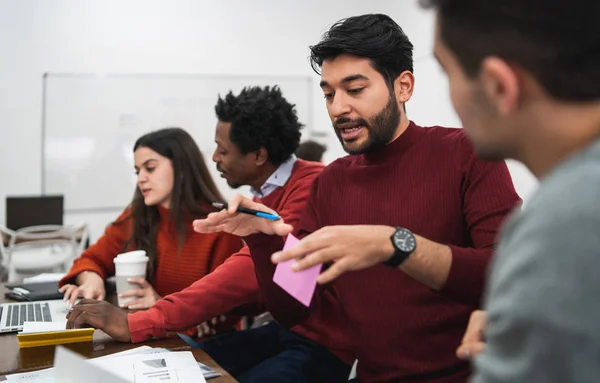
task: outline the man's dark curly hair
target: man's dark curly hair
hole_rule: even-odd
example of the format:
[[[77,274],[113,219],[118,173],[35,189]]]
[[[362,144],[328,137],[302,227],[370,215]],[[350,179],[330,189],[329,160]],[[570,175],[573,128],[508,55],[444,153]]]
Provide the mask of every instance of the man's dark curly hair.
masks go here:
[[[223,98],[219,97],[215,109],[216,115],[221,122],[231,122],[230,138],[237,146],[243,154],[256,151],[261,147],[265,147],[271,163],[277,166],[289,159],[295,152],[299,145],[301,135],[300,131],[303,125],[299,122],[294,103],[290,104],[283,96],[278,86],[267,86],[263,88],[256,86],[244,88],[236,97],[231,91]]]

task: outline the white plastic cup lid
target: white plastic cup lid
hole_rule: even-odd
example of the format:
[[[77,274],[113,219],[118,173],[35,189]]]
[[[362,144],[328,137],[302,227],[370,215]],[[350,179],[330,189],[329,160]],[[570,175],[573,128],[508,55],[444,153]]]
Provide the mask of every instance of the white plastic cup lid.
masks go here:
[[[128,257],[126,258],[141,257],[146,257],[146,251],[144,250],[135,250],[130,252],[122,253],[117,255],[117,258]]]

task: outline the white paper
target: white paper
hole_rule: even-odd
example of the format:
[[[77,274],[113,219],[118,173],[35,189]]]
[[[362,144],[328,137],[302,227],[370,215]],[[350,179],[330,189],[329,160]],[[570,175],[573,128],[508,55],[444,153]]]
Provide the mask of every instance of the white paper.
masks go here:
[[[210,367],[200,362],[196,362],[200,368],[205,379],[210,379],[215,377],[222,376],[222,374],[216,371]],[[145,347],[147,349],[137,351],[135,348],[136,352],[147,354],[153,354],[157,353],[170,352],[170,350],[163,348],[152,348],[148,346],[143,346],[138,349]],[[113,355],[109,355],[108,357]],[[112,354],[115,355],[117,354]]]
[[[25,382],[48,383],[55,383],[54,368],[45,369],[31,372],[14,374],[6,376],[6,380],[10,382]],[[147,350],[153,349],[149,346],[144,345],[136,348],[100,357],[95,359],[108,358],[143,352]]]
[[[46,369],[30,372],[6,375],[6,381],[13,382],[25,382],[48,383],[55,383],[53,368]]]
[[[126,381],[139,383],[162,382],[195,383],[200,382],[206,382],[204,378],[201,370],[191,352],[186,351],[184,352],[168,352],[148,354],[142,354],[138,353],[114,358],[92,359],[90,363],[102,368],[110,371]]]
[[[153,348],[152,347],[145,345],[132,349],[123,351],[95,358],[94,359],[94,360],[103,359],[122,356],[132,354],[143,352],[144,352]]]
[[[56,281],[57,282],[63,278],[66,274],[64,273],[43,273],[35,276],[29,277],[23,279],[23,283],[35,283],[52,282]]]
[[[191,382],[206,383],[203,373],[191,352],[170,352],[148,353],[153,349],[148,346],[141,346],[133,349],[88,360],[63,347],[57,346],[54,363],[56,367],[27,373],[14,374],[5,376],[8,382],[62,383],[78,383],[82,382],[95,383],[118,383],[133,382],[137,383],[170,382],[186,383]]]
[[[67,331],[66,326],[67,321],[65,319],[64,321],[42,322],[33,322],[25,321],[23,324],[23,329],[21,332],[22,334],[31,333],[51,332],[62,331]]]
[[[79,383],[83,382],[94,383],[124,383],[133,382],[133,380],[127,380],[120,377],[108,370],[95,365],[76,353],[65,348],[58,346],[56,350],[54,362],[55,368],[55,382],[66,383]]]

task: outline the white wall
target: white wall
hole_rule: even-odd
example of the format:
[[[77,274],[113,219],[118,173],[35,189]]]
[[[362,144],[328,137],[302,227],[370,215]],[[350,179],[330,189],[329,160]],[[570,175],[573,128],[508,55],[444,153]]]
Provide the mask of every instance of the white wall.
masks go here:
[[[438,106],[429,110],[411,112],[410,117],[422,124],[458,125],[447,100],[443,78],[430,60],[432,21],[431,14],[419,9],[414,0],[343,0],[306,0],[300,1],[262,0],[0,0],[0,160],[0,222],[4,221],[4,199],[6,195],[41,193],[41,129],[42,75],[47,72],[100,73],[174,73],[312,75],[308,60],[308,45],[316,43],[330,24],[343,17],[370,12],[388,13],[405,28],[415,45],[417,88],[416,98],[436,97]],[[328,132],[329,136],[325,140],[330,148],[325,158],[329,161],[344,154],[332,133],[319,90],[316,87],[313,129]],[[93,239],[97,238],[106,224],[116,217],[116,213],[65,217],[66,222],[85,220],[91,223]],[[521,194],[526,195],[536,184],[523,172],[515,167],[515,182]]]
[[[369,12],[388,12],[396,0],[377,0],[370,2],[357,0],[332,1],[232,0],[0,0],[0,127],[0,222],[4,221],[4,199],[6,195],[23,194],[39,194],[41,190],[41,128],[42,76],[44,72],[129,73],[174,73],[312,75],[307,59],[308,45],[316,43],[327,26],[342,17]],[[64,220],[71,222],[83,219],[92,223],[92,238],[97,238],[106,224],[116,217],[117,212],[98,215],[68,216]],[[329,123],[323,107],[315,107],[314,119],[321,122],[316,128],[328,131]],[[336,140],[330,144],[330,155],[342,155]],[[323,101],[316,88],[315,102],[320,106]]]

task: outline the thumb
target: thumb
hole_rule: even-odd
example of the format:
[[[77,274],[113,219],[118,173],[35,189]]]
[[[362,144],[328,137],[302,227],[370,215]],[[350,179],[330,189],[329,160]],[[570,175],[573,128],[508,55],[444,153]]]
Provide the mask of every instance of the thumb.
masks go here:
[[[275,234],[279,235],[280,236],[284,236],[290,234],[293,230],[293,226],[282,222],[279,222],[275,224],[274,229]]]
[[[131,283],[137,284],[141,287],[143,288],[147,287],[148,284],[144,277],[131,277],[129,279],[128,277],[128,282]]]
[[[228,210],[227,210],[229,214],[234,214],[245,199],[245,197],[244,196],[240,194],[236,194],[233,199],[231,199],[228,203]]]
[[[86,288],[83,292],[83,295],[84,299],[93,299],[95,298],[95,294],[93,290],[87,289]]]

